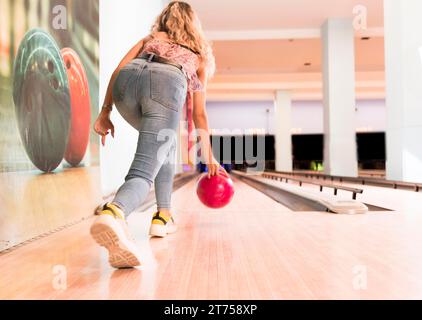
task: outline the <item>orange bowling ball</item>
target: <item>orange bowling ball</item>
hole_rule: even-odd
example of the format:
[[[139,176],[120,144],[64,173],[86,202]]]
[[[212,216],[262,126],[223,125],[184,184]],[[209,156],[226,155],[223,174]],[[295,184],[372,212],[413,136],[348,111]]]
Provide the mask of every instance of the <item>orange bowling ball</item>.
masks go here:
[[[71,166],[78,166],[83,159],[85,155],[89,141],[91,116],[89,87],[86,73],[80,58],[76,52],[70,48],[64,48],[61,51],[68,77],[70,91],[71,111],[71,126],[66,150],[64,158]]]

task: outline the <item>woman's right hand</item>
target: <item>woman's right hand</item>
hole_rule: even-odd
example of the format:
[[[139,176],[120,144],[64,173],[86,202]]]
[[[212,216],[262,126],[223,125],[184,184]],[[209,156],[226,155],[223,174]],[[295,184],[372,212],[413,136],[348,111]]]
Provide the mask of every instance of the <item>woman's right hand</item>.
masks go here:
[[[208,173],[208,178],[209,178],[216,175],[221,174],[228,176],[229,176],[227,172],[226,171],[214,157],[212,157],[212,159],[210,163],[209,164],[205,164],[207,165]]]
[[[110,113],[107,109],[103,109],[95,122],[94,127],[95,132],[101,136],[101,141],[103,146],[105,146],[106,138],[106,137],[110,132],[113,138],[114,138],[114,126],[111,120],[110,119]]]

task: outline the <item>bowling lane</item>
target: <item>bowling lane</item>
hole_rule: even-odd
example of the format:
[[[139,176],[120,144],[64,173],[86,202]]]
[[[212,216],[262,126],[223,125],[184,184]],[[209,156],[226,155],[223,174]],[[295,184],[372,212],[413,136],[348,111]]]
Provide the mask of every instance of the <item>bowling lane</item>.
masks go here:
[[[224,209],[216,211],[203,207],[196,196],[194,190],[196,181],[194,180],[174,193],[174,205],[180,228],[179,232],[165,239],[148,239],[147,232],[154,207],[143,213],[134,213],[130,219],[130,225],[143,254],[144,264],[139,270],[125,270],[117,271],[109,267],[105,250],[98,247],[89,235],[89,228],[92,222],[92,218],[74,226],[28,244],[9,253],[0,254],[0,288],[9,288],[0,292],[0,299],[64,299],[138,299],[175,298],[187,297],[192,298],[212,296],[219,297],[222,289],[222,297],[241,297],[237,293],[244,285],[236,270],[234,262],[239,261],[240,265],[247,264],[245,249],[240,241],[248,236],[248,225],[255,226],[256,222],[244,223],[257,220],[252,213],[263,210],[274,217],[291,211],[243,184],[236,182],[236,194],[232,203]],[[234,273],[232,282],[217,284],[218,278],[222,277],[222,271],[228,272],[227,277]],[[67,289],[63,289],[60,285],[63,273]]]
[[[340,185],[364,190],[363,194],[357,194],[357,200],[366,203],[402,213],[408,216],[416,215],[420,215],[420,204],[422,200],[422,192],[416,192],[412,190],[399,189],[395,189],[387,187],[383,187],[372,185],[363,185],[360,183],[342,182],[335,180],[333,184]],[[351,198],[350,192],[339,190],[338,195],[347,199]],[[304,183],[303,187],[307,189],[318,191],[319,187],[317,186]],[[334,192],[329,188],[324,188],[323,193],[327,194],[331,194]],[[299,183],[292,181],[288,183],[297,185]],[[322,180],[315,179],[310,181],[318,182]],[[331,182],[327,179],[326,183],[331,183]]]
[[[337,184],[363,189],[364,191],[362,195],[358,195],[358,199],[371,204],[387,208],[394,211],[406,213],[406,215],[420,215],[421,211],[420,208],[420,204],[422,200],[422,192],[416,192],[412,190],[396,189],[377,186],[359,184],[347,182],[335,182]]]
[[[236,193],[232,203],[224,209],[217,211],[205,208],[199,202],[194,192],[195,180],[178,190],[173,198],[181,230],[165,239],[148,239],[146,233],[152,211],[131,216],[130,222],[143,256],[144,264],[141,268],[132,270],[114,270],[108,266],[105,251],[95,245],[88,234],[92,219],[43,239],[39,240],[10,253],[0,256],[0,288],[9,288],[0,292],[0,298],[97,299],[367,299],[422,298],[422,251],[418,245],[422,239],[420,231],[422,216],[413,216],[411,220],[406,214],[391,213],[356,215],[338,215],[316,212],[293,212],[235,179]]]

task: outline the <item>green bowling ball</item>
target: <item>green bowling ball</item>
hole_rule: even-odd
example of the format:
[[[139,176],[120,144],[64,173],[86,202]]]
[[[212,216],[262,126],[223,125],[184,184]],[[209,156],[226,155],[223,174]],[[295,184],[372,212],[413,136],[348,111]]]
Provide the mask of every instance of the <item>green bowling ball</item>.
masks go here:
[[[18,127],[24,147],[29,158],[36,167],[45,172],[50,172],[57,168],[62,161],[66,149],[70,128],[71,112],[69,87],[66,69],[59,49],[53,38],[46,32],[40,29],[33,29],[26,33],[19,47],[14,65],[13,96]]]

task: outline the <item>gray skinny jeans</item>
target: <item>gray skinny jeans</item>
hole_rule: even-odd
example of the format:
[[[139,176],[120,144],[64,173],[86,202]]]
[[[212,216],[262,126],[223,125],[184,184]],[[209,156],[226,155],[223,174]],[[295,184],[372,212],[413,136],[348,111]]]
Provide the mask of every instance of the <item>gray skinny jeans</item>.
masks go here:
[[[139,132],[137,148],[133,162],[123,184],[119,189],[113,201],[118,206],[122,209],[127,217],[143,203],[150,191],[152,184],[155,183],[155,192],[157,203],[159,209],[171,209],[171,199],[175,168],[174,162],[177,143],[176,134],[178,127],[182,108],[186,99],[187,91],[187,81],[183,72],[173,65],[151,62],[144,59],[135,59],[121,70],[114,84],[113,91],[113,99],[117,109],[124,119]]]

